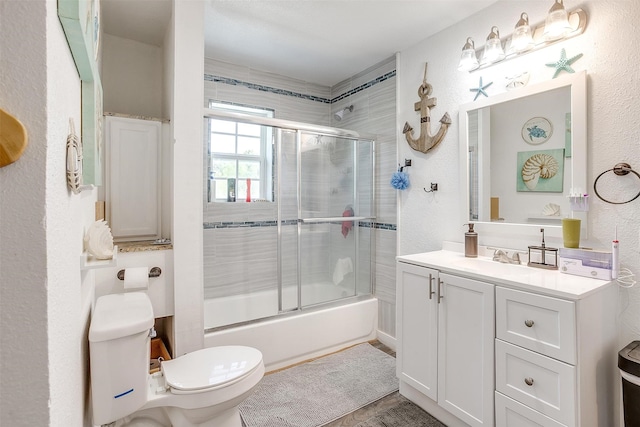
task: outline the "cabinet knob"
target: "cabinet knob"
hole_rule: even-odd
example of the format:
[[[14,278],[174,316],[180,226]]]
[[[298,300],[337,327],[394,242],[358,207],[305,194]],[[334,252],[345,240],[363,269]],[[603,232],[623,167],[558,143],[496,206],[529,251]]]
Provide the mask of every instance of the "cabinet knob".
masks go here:
[[[524,322],[526,326],[530,328],[531,327],[534,325],[534,321],[532,320],[525,320]]]
[[[524,381],[528,386],[532,386],[534,382],[533,378],[527,377],[529,378],[525,378]]]

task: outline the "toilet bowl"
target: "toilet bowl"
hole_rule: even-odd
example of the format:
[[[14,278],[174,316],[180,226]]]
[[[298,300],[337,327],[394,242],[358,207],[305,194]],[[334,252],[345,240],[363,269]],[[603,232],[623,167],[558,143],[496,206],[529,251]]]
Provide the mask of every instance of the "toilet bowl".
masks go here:
[[[91,367],[91,383],[94,424],[101,425],[113,423],[117,426],[128,427],[140,426],[187,427],[241,427],[238,405],[248,397],[264,375],[264,365],[261,352],[254,348],[243,346],[224,346],[207,348],[188,353],[175,359],[162,362],[160,371],[149,375],[150,341],[153,331],[153,311],[148,296],[141,292],[101,296],[96,302],[89,332]]]

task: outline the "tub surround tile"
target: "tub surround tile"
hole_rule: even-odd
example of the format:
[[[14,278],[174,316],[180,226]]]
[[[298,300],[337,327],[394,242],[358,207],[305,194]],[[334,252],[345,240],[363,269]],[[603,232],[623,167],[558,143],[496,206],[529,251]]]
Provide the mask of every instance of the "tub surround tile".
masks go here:
[[[369,114],[371,119],[375,120],[386,120],[386,124],[392,123],[394,125],[390,128],[385,126],[386,133],[393,133],[389,131],[395,128],[396,112],[395,104],[396,96],[396,78],[394,77],[374,86],[368,91],[369,97]]]
[[[205,297],[209,298],[223,296],[248,293],[272,287],[277,281],[277,260],[276,227],[243,227],[241,228],[213,228],[204,230],[204,279]]]
[[[220,202],[206,203],[203,217],[204,223],[228,222],[239,222],[237,223],[252,221],[258,222],[265,221],[275,221],[277,217],[277,207],[275,203],[269,202],[252,202],[248,203],[243,201],[237,202]]]
[[[248,81],[251,70],[247,67],[229,63],[209,58],[205,58],[204,63],[204,67],[205,73],[213,73],[220,76]]]
[[[379,76],[372,80],[362,84],[355,86],[351,89],[332,99],[332,102],[336,102],[346,98],[355,94],[357,94],[370,88],[377,84],[383,82],[396,76],[396,72],[394,69],[393,71],[386,73],[383,75]]]
[[[351,96],[359,93],[396,76],[396,69],[390,70],[381,75],[378,70],[373,70],[355,80],[335,86],[330,90],[331,94],[338,93],[333,98],[317,95],[318,85],[313,86],[316,94],[305,93],[309,88],[306,82],[297,81],[273,74],[249,69],[247,80],[236,77],[224,77],[212,63],[205,62],[213,66],[205,66],[204,80],[209,82],[220,83],[231,86],[244,87],[251,90],[303,99],[326,104],[333,104]]]
[[[294,90],[280,88],[252,82],[253,81],[245,81],[233,78],[229,78],[206,73],[204,76],[205,81],[210,81],[218,83],[223,83],[232,86],[239,86],[254,90],[303,99],[314,101],[326,104],[331,104],[331,99],[321,97],[307,94],[296,91],[297,90],[304,90],[304,88],[294,88]]]
[[[353,76],[349,80],[352,82],[353,88],[367,83],[388,74],[396,71],[396,60],[394,55],[373,65],[370,67]]]

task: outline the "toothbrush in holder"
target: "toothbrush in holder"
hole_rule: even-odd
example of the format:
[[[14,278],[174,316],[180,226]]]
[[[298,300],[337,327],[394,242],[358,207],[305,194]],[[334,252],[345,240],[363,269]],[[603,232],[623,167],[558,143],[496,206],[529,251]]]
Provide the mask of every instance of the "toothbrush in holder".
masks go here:
[[[619,271],[619,242],[617,238],[617,225],[615,231],[615,237],[612,243],[612,279],[617,279]]]

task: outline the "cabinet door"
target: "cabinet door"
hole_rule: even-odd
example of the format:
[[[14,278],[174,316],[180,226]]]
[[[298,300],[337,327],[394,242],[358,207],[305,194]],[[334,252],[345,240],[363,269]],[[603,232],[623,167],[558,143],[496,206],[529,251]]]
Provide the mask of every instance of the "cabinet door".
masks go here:
[[[159,237],[160,219],[160,181],[159,176],[160,150],[160,122],[116,117],[108,117],[106,121],[107,169],[107,187],[109,214],[108,221],[115,239],[125,240],[138,239],[154,239]]]
[[[494,302],[494,285],[478,281],[440,273],[439,286],[440,301],[438,324],[438,404],[445,409],[471,426],[493,426],[494,414]]]
[[[435,291],[439,271],[400,262],[397,265],[397,370],[398,378],[407,383],[435,401],[437,400],[437,310],[438,306]]]

